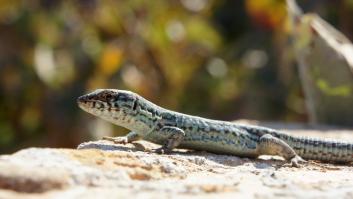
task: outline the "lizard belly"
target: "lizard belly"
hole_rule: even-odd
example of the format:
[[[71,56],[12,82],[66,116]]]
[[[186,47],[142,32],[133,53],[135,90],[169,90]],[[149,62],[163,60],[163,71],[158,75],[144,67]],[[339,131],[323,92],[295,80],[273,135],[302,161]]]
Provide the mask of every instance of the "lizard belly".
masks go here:
[[[257,148],[257,142],[253,140],[243,138],[242,136],[225,135],[225,134],[217,132],[209,132],[207,133],[187,133],[184,139],[178,147],[179,148],[198,150],[206,151],[215,153],[228,154],[240,156],[254,157],[258,156],[256,148]]]

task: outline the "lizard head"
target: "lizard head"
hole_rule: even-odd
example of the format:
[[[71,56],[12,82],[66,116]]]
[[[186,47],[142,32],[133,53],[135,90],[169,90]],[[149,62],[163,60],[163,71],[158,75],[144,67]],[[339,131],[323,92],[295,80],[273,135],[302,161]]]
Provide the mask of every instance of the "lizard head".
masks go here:
[[[136,108],[138,101],[138,95],[132,92],[123,90],[109,89],[98,89],[93,92],[79,97],[77,100],[78,106],[85,111],[101,118],[119,125],[122,125],[128,121],[131,115],[132,115],[136,112]]]

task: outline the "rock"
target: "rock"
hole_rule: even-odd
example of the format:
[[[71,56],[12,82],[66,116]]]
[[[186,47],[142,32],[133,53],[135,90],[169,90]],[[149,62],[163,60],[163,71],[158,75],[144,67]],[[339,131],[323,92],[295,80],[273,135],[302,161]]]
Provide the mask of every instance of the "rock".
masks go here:
[[[134,198],[183,198],[187,197],[196,198],[212,198],[216,197],[229,198],[243,197],[248,198],[271,198],[275,197],[288,198],[353,198],[353,168],[349,165],[336,165],[310,162],[307,166],[300,168],[292,168],[285,165],[281,159],[272,157],[263,157],[257,160],[225,155],[218,155],[205,152],[197,152],[185,150],[179,150],[167,155],[159,155],[150,151],[159,146],[143,141],[139,141],[134,144],[118,145],[108,141],[96,141],[83,143],[76,149],[34,148],[23,149],[13,154],[0,156],[0,198],[91,198],[121,198],[125,197]],[[330,135],[330,131],[334,132],[347,140],[353,140],[353,132],[349,130],[326,130],[326,134],[313,130],[308,131],[304,129],[298,132],[317,136]]]
[[[309,118],[312,123],[322,123],[334,125],[343,125],[352,127],[353,109],[353,94],[352,90],[353,86],[353,44],[346,36],[315,13],[309,13],[303,14],[300,8],[296,5],[295,0],[287,0],[288,6],[288,15],[291,29],[288,31],[291,35],[292,46],[296,56],[296,60],[298,64],[298,69],[303,90],[305,96],[305,100]]]

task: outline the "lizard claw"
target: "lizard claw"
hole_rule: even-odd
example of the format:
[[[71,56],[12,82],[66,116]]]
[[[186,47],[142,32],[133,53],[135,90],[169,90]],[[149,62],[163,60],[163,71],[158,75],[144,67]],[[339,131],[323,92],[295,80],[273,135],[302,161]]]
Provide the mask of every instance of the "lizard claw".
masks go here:
[[[169,151],[168,149],[164,147],[160,147],[160,148],[154,150],[154,152],[158,153],[159,154],[166,154],[170,153],[170,149]]]
[[[165,153],[163,147],[157,149],[156,149],[153,151],[159,154],[164,154]]]
[[[301,158],[301,157],[297,155],[293,157],[290,161],[292,166],[295,167],[299,168],[303,163],[307,163],[307,161]]]
[[[105,136],[101,139],[111,141],[115,143],[116,144],[127,144],[128,142],[128,141],[127,137],[113,137]]]

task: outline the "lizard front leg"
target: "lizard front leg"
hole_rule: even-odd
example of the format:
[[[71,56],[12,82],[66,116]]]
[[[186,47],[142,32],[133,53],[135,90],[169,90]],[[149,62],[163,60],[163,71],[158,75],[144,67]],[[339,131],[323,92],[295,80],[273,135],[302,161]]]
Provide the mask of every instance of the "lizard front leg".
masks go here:
[[[292,166],[299,167],[299,164],[302,163],[307,162],[304,160],[298,155],[296,153],[286,142],[269,134],[266,134],[262,136],[261,135],[258,147],[259,153],[261,155],[278,155],[291,162]]]
[[[131,131],[131,132],[126,135],[127,136],[113,137],[105,136],[101,139],[106,140],[108,140],[113,142],[117,144],[123,144],[130,143],[134,141],[136,141],[142,138],[140,135],[135,132]]]
[[[185,132],[181,129],[176,127],[169,127],[167,126],[162,128],[157,132],[161,137],[166,137],[167,139],[163,145],[163,146],[157,149],[156,150],[157,153],[162,153],[160,154],[169,153],[181,143],[185,136]]]

